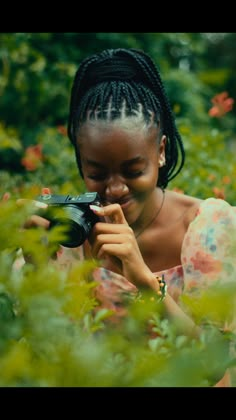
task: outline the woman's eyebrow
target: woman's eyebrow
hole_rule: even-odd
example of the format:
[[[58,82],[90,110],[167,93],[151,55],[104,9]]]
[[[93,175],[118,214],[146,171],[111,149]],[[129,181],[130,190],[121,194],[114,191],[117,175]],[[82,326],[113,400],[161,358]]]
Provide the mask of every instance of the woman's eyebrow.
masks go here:
[[[143,157],[139,156],[136,157],[131,159],[125,160],[122,162],[122,166],[133,165],[131,164],[141,163],[145,161],[145,159]],[[98,162],[91,159],[85,159],[85,163],[89,165],[94,166],[100,168],[104,167],[104,165],[103,164]]]
[[[103,167],[103,164],[101,164],[96,161],[90,159],[86,159],[84,160],[86,164],[100,168]]]
[[[123,161],[122,164],[123,165],[130,165],[138,163],[141,163],[145,161],[146,160],[142,157],[141,156],[137,156],[137,157],[127,160]]]

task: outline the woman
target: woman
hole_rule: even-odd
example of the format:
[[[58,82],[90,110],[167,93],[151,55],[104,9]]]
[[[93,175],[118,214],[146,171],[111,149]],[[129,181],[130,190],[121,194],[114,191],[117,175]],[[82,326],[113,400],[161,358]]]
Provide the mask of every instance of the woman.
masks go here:
[[[98,296],[104,305],[114,308],[121,295],[118,290],[132,293],[144,287],[152,289],[163,301],[166,316],[174,320],[184,334],[198,335],[199,329],[189,315],[185,313],[180,303],[180,294],[207,287],[213,280],[224,279],[227,271],[227,280],[233,279],[234,267],[234,256],[230,246],[236,227],[235,209],[223,200],[212,198],[204,200],[166,190],[169,181],[177,175],[183,166],[185,156],[184,149],[159,72],[150,57],[143,52],[133,49],[111,49],[88,57],[81,64],[75,76],[71,96],[68,130],[69,137],[74,147],[79,170],[88,191],[97,191],[101,197],[102,207],[91,206],[91,210],[102,219],[95,225],[89,238],[78,250],[62,248],[58,256],[59,264],[71,263],[71,254],[76,258],[96,258],[102,261],[102,267],[95,270],[94,277],[99,281]],[[230,386],[229,378],[227,374],[216,386]],[[32,222],[48,227],[49,221],[38,218]]]

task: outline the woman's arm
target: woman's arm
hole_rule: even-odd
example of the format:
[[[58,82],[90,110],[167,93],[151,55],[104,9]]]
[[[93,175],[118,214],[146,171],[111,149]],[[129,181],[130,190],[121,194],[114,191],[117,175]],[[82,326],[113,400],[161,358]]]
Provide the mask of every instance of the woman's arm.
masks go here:
[[[116,203],[102,208],[92,209],[97,214],[110,219],[113,223],[98,223],[94,226],[92,236],[90,240],[92,251],[94,257],[101,260],[108,256],[112,261],[113,265],[117,265],[117,271],[122,273],[123,276],[131,283],[135,285],[138,289],[143,288],[147,289],[149,288],[154,291],[158,298],[160,290],[160,284],[156,277],[145,263],[142,256],[133,231],[127,223],[120,206]],[[174,322],[179,332],[180,333],[192,336],[196,336],[200,333],[200,329],[193,321],[179,306],[169,294],[167,293],[163,301],[166,316]]]

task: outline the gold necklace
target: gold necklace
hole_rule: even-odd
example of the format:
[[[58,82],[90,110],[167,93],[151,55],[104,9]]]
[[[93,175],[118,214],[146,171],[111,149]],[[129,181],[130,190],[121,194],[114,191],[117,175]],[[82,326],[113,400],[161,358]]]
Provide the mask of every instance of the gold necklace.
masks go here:
[[[149,223],[135,235],[136,239],[141,235],[144,231],[145,230],[154,222],[161,211],[162,208],[164,203],[165,197],[165,190],[163,189],[161,189],[163,194],[162,199],[162,200],[161,204],[153,218],[148,222]]]

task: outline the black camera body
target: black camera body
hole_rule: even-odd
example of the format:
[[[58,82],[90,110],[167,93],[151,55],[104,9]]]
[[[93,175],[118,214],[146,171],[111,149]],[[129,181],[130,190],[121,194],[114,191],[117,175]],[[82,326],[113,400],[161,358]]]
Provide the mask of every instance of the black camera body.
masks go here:
[[[65,232],[66,238],[61,243],[61,245],[71,248],[79,246],[87,239],[95,223],[99,221],[99,217],[88,207],[93,204],[93,205],[100,206],[101,204],[99,194],[95,192],[87,192],[77,196],[63,195],[43,194],[36,197],[36,200],[47,204],[48,208],[44,211],[43,216],[50,221],[50,228],[55,226],[62,225],[65,227]]]

